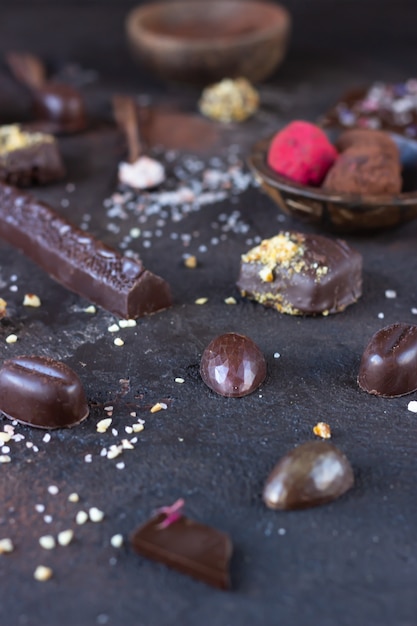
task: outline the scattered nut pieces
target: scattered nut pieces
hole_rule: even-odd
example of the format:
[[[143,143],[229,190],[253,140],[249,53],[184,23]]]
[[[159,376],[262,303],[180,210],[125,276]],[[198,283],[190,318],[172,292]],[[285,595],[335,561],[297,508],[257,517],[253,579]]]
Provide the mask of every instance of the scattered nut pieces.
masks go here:
[[[397,295],[396,291],[391,289],[387,289],[385,292],[385,297],[388,299],[394,299],[398,296]]]
[[[126,328],[138,326],[136,320],[132,319],[126,319],[128,320],[122,319],[119,322],[119,327],[122,328]]]
[[[30,294],[25,294],[23,302],[24,307],[25,306],[37,308],[41,306],[41,301],[39,297],[35,294],[29,293]]]
[[[39,565],[36,569],[33,575],[36,580],[43,582],[49,580],[53,575],[53,571],[51,568],[41,565]]]
[[[0,455],[0,463],[7,463],[11,462],[11,457],[8,455]]]
[[[5,340],[8,344],[16,343],[18,339],[17,335],[15,334],[11,334],[7,336]]]
[[[89,518],[92,522],[96,523],[102,521],[104,517],[104,512],[99,509],[96,507],[91,507],[89,510]]]
[[[228,297],[223,301],[228,305],[233,305],[237,304],[237,300],[233,297]]]
[[[102,433],[106,432],[112,423],[112,418],[108,417],[101,420],[97,423],[96,428],[97,432]]]
[[[69,529],[62,531],[58,534],[57,538],[59,545],[64,546],[66,546],[70,544],[74,536],[74,534],[73,530]]]
[[[176,377],[174,382],[179,384],[183,384],[185,381],[186,380],[181,377]]]
[[[110,447],[110,449],[107,454],[107,459],[111,460],[116,458],[121,454],[123,449],[122,446],[120,446],[114,445]]]
[[[68,501],[72,502],[74,503],[79,502],[79,497],[78,493],[74,492],[72,492],[68,497]]]
[[[133,432],[136,433],[140,432],[144,430],[144,425],[142,424],[133,424],[132,427]]]
[[[120,338],[118,337],[114,339],[114,345],[118,346],[120,347],[124,345],[124,341]]]
[[[408,404],[408,410],[414,413],[417,413],[417,401],[410,401]]]
[[[89,517],[87,513],[85,511],[81,510],[77,512],[75,520],[76,524],[81,525],[85,524],[88,521]]]
[[[96,307],[94,305],[90,305],[84,309],[84,313],[85,312],[89,314],[95,314],[96,312]]]
[[[6,314],[7,302],[2,298],[0,298],[0,319],[4,317]]]
[[[166,410],[167,408],[167,404],[158,402],[152,406],[150,410],[151,413],[155,413],[160,411],[162,410]]]
[[[118,324],[111,324],[113,325],[109,326],[107,330],[112,333],[117,332],[119,331],[119,327]]]
[[[12,436],[10,433],[6,432],[0,432],[0,443],[5,443],[9,442],[12,437]]]
[[[10,553],[14,550],[14,546],[11,539],[9,538],[2,538],[4,539],[0,539],[0,554]]]
[[[197,266],[197,260],[196,256],[192,255],[189,255],[184,259],[184,263],[185,267],[192,269],[196,268]]]
[[[331,430],[330,425],[324,422],[319,422],[314,426],[313,431],[313,433],[317,436],[322,438],[323,439],[327,439],[331,438]]]
[[[55,538],[51,535],[44,535],[39,538],[39,544],[45,549],[49,550],[54,549],[56,545]]]
[[[208,302],[208,298],[206,297],[202,297],[195,300],[195,304],[199,305],[203,305],[207,303]]]
[[[110,540],[112,547],[116,548],[120,548],[123,544],[123,537],[121,534],[117,534],[113,536],[112,536]]]

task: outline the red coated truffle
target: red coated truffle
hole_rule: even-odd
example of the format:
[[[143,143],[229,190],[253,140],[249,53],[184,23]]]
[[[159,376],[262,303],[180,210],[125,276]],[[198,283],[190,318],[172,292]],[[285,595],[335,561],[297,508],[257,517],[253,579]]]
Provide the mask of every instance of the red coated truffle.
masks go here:
[[[319,186],[326,174],[335,161],[338,155],[337,150],[329,141],[325,133],[318,127],[308,122],[302,121],[293,121],[274,136],[270,146],[267,160],[269,167],[278,173],[302,184]]]

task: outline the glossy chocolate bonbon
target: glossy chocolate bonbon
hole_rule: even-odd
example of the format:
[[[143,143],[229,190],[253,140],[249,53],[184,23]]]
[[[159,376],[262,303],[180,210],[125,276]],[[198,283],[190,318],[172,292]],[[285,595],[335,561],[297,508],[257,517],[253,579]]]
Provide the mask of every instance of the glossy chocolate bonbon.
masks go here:
[[[358,378],[358,383],[361,389],[377,396],[390,397],[401,396],[417,390],[417,326],[404,323],[394,323],[380,330],[374,334],[364,351],[361,361]]]
[[[123,318],[135,318],[169,307],[172,303],[169,285],[161,278],[145,269],[141,261],[122,256],[116,251],[95,238],[90,234],[75,227],[47,205],[37,200],[31,196],[12,187],[0,184],[0,237],[20,250],[44,269],[49,275],[69,289]]]
[[[276,237],[262,241],[261,244],[242,256],[240,274],[237,285],[243,295],[264,305],[292,315],[325,315],[342,311],[348,306],[358,300],[362,292],[362,256],[341,239],[331,239],[325,236],[288,231],[279,233]]]
[[[167,515],[162,513],[152,518],[142,526],[136,530],[131,539],[134,550],[142,556],[157,561],[214,587],[225,590],[230,589],[230,581],[228,567],[232,552],[232,544],[228,535],[216,529],[198,522],[182,515],[177,519],[168,525],[163,525]]]
[[[317,506],[331,501],[339,497],[354,485],[353,470],[348,460],[340,450],[328,442],[318,441],[312,441],[298,446],[282,458],[274,468],[266,481],[263,493],[264,502],[270,509],[297,509]]]
[[[38,428],[53,429],[73,426],[79,423],[87,417],[89,413],[86,397],[80,380],[76,373],[65,364],[48,357],[31,355],[15,357],[5,361],[0,369],[0,410],[9,418]]]
[[[248,337],[235,333],[226,333],[213,339],[203,353],[200,368],[200,373],[205,384],[218,394],[227,397],[240,397],[250,394],[260,386],[266,377],[266,364],[264,356],[256,344]]]

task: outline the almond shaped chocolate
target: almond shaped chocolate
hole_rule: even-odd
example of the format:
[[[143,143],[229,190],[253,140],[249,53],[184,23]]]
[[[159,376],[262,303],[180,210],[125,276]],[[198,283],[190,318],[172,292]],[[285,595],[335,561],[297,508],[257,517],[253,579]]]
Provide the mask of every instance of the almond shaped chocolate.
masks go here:
[[[395,323],[381,329],[374,334],[364,351],[359,370],[358,381],[359,387],[368,393],[384,397],[393,397],[405,395],[417,390],[417,326],[405,323]]]
[[[328,442],[312,441],[298,446],[282,458],[274,468],[266,481],[263,493],[264,502],[270,509],[298,509],[312,507],[326,503],[338,498],[353,486],[354,480],[353,470],[346,456],[336,447]]]
[[[212,340],[203,353],[200,368],[200,373],[205,384],[218,394],[227,397],[242,397],[255,391],[265,379],[267,370],[264,356],[253,340],[246,336],[230,332],[219,336]]]
[[[81,381],[75,372],[65,364],[48,357],[31,355],[29,356],[19,356],[5,361],[0,369],[0,410],[9,418],[31,426],[46,429],[53,429],[73,426],[79,423],[88,416],[89,410]]]

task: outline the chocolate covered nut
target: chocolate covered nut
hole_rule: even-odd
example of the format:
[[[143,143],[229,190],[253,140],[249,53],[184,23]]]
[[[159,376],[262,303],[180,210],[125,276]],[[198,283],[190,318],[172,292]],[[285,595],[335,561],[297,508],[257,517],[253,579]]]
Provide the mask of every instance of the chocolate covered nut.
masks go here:
[[[53,429],[72,426],[78,424],[88,416],[89,410],[81,381],[75,372],[65,364],[48,357],[30,355],[16,357],[5,361],[0,369],[0,409],[8,418],[36,427],[46,429]]]
[[[118,316],[129,319],[152,313],[168,307],[172,304],[172,300],[169,286],[163,279],[147,270],[140,261],[123,256],[88,233],[79,229],[69,222],[47,205],[37,200],[28,194],[8,186],[0,184],[0,236],[9,243],[19,249],[67,288],[87,298]]]
[[[364,352],[361,361],[358,378],[358,383],[361,388],[371,394],[386,397],[392,397],[404,395],[417,390],[417,326],[404,323],[396,323],[383,328],[373,335]]]
[[[357,301],[362,292],[362,256],[344,241],[339,239],[334,240],[320,235],[298,233],[291,231],[281,233],[270,239],[265,240],[242,256],[240,274],[237,285],[243,295],[257,301],[266,306],[274,307],[280,312],[295,315],[312,315],[342,312],[347,306]]]
[[[298,446],[282,458],[272,471],[266,482],[263,493],[264,502],[270,509],[297,509],[311,507],[329,502],[339,497],[353,486],[354,480],[353,472],[349,461],[341,451],[330,443],[319,441],[312,441]]]

